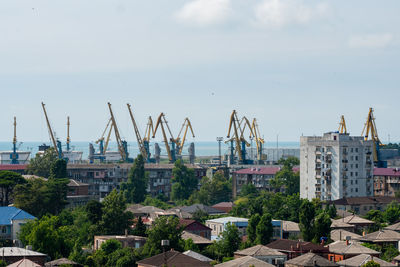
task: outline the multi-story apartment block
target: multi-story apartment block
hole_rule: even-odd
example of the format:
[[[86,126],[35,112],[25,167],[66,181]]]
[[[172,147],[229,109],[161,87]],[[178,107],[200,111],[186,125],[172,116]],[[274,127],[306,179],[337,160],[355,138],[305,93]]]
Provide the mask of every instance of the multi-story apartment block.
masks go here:
[[[70,178],[89,185],[89,195],[97,199],[102,199],[110,193],[114,188],[119,189],[121,184],[122,183],[127,181],[129,171],[133,164],[121,163],[123,164],[68,164],[67,169],[69,178]],[[145,170],[149,176],[147,192],[153,197],[159,194],[163,194],[169,197],[171,189],[172,170],[175,164],[145,164]],[[199,181],[206,175],[206,168],[196,165],[185,165],[188,167],[194,169],[195,174]]]
[[[400,170],[397,168],[375,168],[374,173],[374,195],[377,196],[386,196],[395,197],[395,193],[400,190]]]
[[[326,133],[321,137],[300,137],[300,194],[301,198],[311,199],[316,198],[323,200],[334,200],[346,197],[352,197],[373,196],[373,160],[372,156],[373,146],[373,141],[365,141],[363,137],[359,136],[352,136],[335,132]]]

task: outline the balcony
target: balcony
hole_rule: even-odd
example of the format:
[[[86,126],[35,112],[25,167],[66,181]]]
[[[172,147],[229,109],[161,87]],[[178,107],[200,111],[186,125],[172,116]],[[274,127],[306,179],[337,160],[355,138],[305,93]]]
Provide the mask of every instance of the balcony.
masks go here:
[[[315,151],[316,155],[321,155],[322,154],[321,151],[317,150],[316,149],[316,153]]]
[[[317,170],[321,170],[321,165],[316,165],[315,168]]]
[[[348,155],[348,152],[345,150],[343,150],[342,154],[344,155]]]
[[[316,158],[316,163],[321,163],[321,159],[320,158]]]
[[[348,163],[348,160],[347,159],[343,159],[342,162],[343,163]]]

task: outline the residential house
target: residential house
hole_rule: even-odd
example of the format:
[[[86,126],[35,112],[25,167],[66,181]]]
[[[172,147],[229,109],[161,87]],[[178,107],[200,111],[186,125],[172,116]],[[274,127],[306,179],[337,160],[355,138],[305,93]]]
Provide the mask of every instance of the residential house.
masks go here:
[[[280,238],[287,239],[299,239],[301,234],[299,226],[299,224],[291,221],[282,221],[282,237]]]
[[[192,266],[201,267],[212,267],[209,263],[196,259],[192,257],[176,251],[171,250],[167,252],[163,253],[157,255],[137,262],[138,267],[160,267],[164,266],[185,267],[194,267]]]
[[[45,265],[45,267],[62,267],[66,266],[71,267],[80,267],[84,266],[76,262],[70,260],[66,258],[61,258],[56,260],[48,262]]]
[[[183,254],[198,260],[203,262],[210,263],[213,261],[213,260],[201,254],[194,251],[189,250],[184,252],[183,253]]]
[[[207,247],[207,246],[212,244],[214,242],[209,239],[203,237],[189,232],[183,231],[181,236],[183,240],[186,240],[191,239],[195,245],[196,245],[200,248],[202,248]]]
[[[138,248],[143,247],[146,242],[147,238],[139,236],[129,235],[117,236],[119,235],[108,235],[106,236],[94,236],[94,249],[95,251],[101,248],[101,245],[108,240],[115,240],[119,241],[122,245],[123,248],[128,247],[134,248]]]
[[[22,225],[37,218],[28,213],[18,208],[14,207],[0,207],[0,238],[3,239],[12,240],[16,246],[21,246],[20,242],[18,239],[18,234],[20,230]]]
[[[208,220],[206,222],[207,227],[211,228],[212,230],[211,235],[211,239],[214,240],[218,239],[220,235],[226,229],[226,225],[230,223],[235,225],[238,229],[239,230],[239,234],[242,236],[246,235],[246,231],[248,224],[248,219],[244,218],[232,217],[225,217],[221,218]]]
[[[92,196],[89,196],[89,184],[82,183],[78,181],[71,179],[68,185],[67,199],[68,203],[67,207],[71,208],[79,206],[83,206],[87,204],[90,200]]]
[[[336,241],[330,244],[329,245],[329,252],[328,259],[331,261],[338,262],[358,255],[363,254],[368,254],[379,258],[380,252],[373,250],[362,245],[356,242],[350,241]]]
[[[345,220],[341,219],[334,220],[332,218],[331,229],[336,230],[344,230],[350,232],[354,232],[356,227],[355,225],[349,224],[343,221]]]
[[[330,238],[334,241],[338,241],[355,240],[359,240],[362,236],[357,234],[353,232],[348,231],[341,229],[335,229],[330,232]]]
[[[226,213],[220,210],[201,204],[196,204],[189,206],[185,206],[180,209],[183,211],[189,213],[193,215],[195,213],[200,211],[209,215],[219,215],[226,214]]]
[[[290,259],[294,258],[309,252],[312,252],[321,256],[326,257],[329,253],[329,248],[319,244],[315,244],[311,242],[304,242],[296,240],[280,239],[281,240],[276,240],[266,245],[266,246],[270,248],[275,249],[287,255],[287,258]]]
[[[44,265],[47,259],[47,255],[45,254],[26,249],[17,247],[2,247],[0,250],[1,259],[5,261],[7,264],[11,264],[19,261],[24,259],[28,259],[33,262],[42,266]]]
[[[374,195],[377,196],[384,196],[395,197],[395,193],[400,190],[400,170],[397,168],[375,168],[374,171]]]
[[[352,215],[347,217],[339,219],[332,221],[333,225],[337,224],[340,225],[341,223],[350,224],[348,225],[353,225],[357,230],[362,231],[375,224],[375,222],[362,218],[356,215]],[[342,226],[334,229],[342,229],[349,230],[348,228],[344,227],[344,224]]]
[[[249,256],[253,257],[271,264],[274,265],[283,265],[283,264],[287,259],[287,255],[275,249],[272,249],[262,245],[258,245],[242,250],[236,251],[234,254],[234,259]]]
[[[346,197],[332,201],[328,202],[328,204],[333,205],[339,210],[349,211],[349,210],[353,211],[357,214],[361,215],[365,215],[371,210],[378,210],[382,211],[386,209],[387,205],[394,201],[400,202],[400,200],[393,197],[385,196],[370,196],[368,197]]]
[[[22,259],[18,261],[11,264],[7,265],[7,267],[42,267],[42,265],[40,265],[28,259]]]
[[[233,260],[229,261],[219,264],[215,265],[215,267],[241,267],[245,266],[264,267],[275,267],[275,266],[271,264],[253,257],[249,256],[244,256],[246,257],[237,258]]]
[[[233,208],[234,204],[233,202],[221,202],[216,204],[210,207],[212,207],[213,208],[221,211],[225,213],[229,213]]]
[[[386,245],[391,244],[398,249],[399,249],[400,235],[400,233],[390,230],[383,229],[363,236],[359,239],[361,242],[372,243],[382,246]]]
[[[328,260],[327,259],[313,253],[309,252],[310,253],[307,253],[292,259],[285,262],[285,267],[316,267],[314,266],[323,267],[335,267],[338,265]]]
[[[342,267],[360,267],[367,263],[371,261],[373,261],[377,263],[382,267],[393,267],[397,266],[397,265],[385,261],[377,257],[372,256],[368,254],[361,254],[356,256],[355,256],[348,259],[337,262],[338,265]]]
[[[395,257],[392,262],[397,266],[400,266],[400,255],[396,257]]]
[[[212,229],[208,227],[201,223],[194,220],[185,219],[181,219],[180,221],[180,225],[183,226],[183,230],[190,233],[209,239],[211,239],[211,233]]]
[[[400,233],[400,222],[397,223],[392,225],[390,225],[384,228],[386,230],[390,230],[395,231],[399,233]]]

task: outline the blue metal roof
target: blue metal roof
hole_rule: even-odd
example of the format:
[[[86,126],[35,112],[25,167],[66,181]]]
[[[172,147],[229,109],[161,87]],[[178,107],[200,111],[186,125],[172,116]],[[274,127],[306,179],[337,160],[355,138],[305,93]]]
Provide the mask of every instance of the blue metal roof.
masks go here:
[[[0,225],[11,225],[13,220],[36,219],[35,217],[28,213],[18,208],[14,207],[0,207]]]

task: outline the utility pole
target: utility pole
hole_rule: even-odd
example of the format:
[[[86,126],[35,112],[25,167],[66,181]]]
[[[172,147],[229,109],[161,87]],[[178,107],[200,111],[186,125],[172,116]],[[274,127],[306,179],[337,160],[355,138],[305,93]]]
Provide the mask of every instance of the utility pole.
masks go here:
[[[222,165],[221,150],[221,142],[223,141],[223,137],[217,137],[216,140],[218,141],[219,147],[219,163],[220,167]]]

